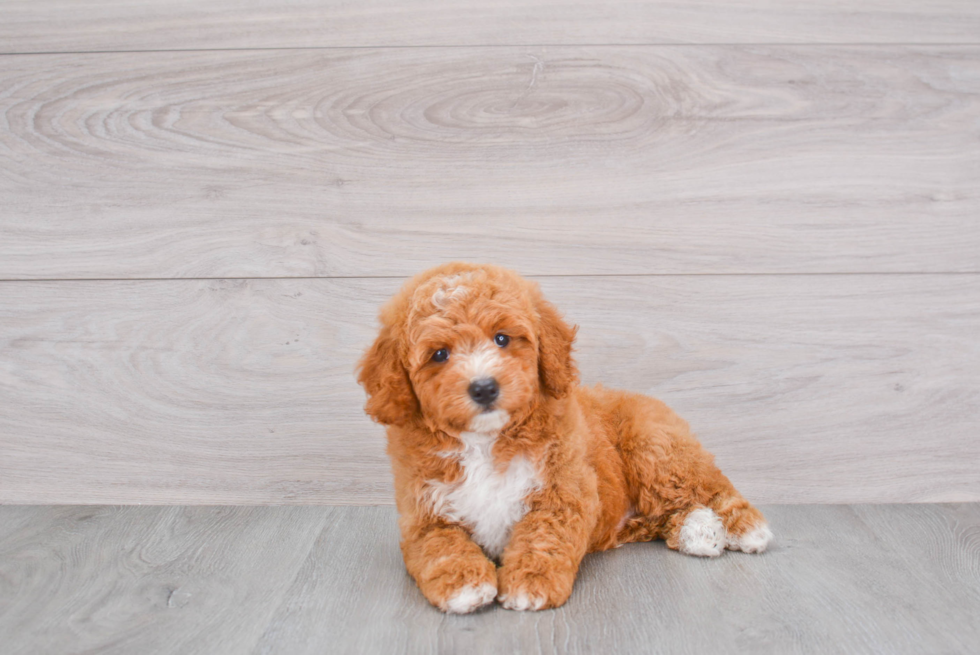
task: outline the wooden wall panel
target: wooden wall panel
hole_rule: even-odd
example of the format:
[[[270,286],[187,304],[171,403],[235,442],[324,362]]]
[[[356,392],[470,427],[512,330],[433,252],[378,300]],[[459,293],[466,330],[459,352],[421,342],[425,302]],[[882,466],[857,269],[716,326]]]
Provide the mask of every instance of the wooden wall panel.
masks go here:
[[[0,503],[321,503],[372,504],[392,501],[381,429],[362,415],[363,394],[352,376],[354,362],[373,337],[376,308],[401,284],[398,279],[274,280],[7,282],[0,289]],[[794,276],[561,277],[541,279],[544,290],[581,328],[578,355],[584,380],[656,394],[685,415],[737,486],[759,503],[980,501],[976,420],[980,399],[980,279],[971,275],[804,275]]]
[[[391,496],[380,430],[365,418],[351,368],[372,335],[374,311],[404,277],[451,258],[495,262],[539,277],[547,292],[583,327],[579,355],[585,379],[655,393],[687,416],[739,486],[760,503],[980,500],[975,428],[980,410],[980,122],[980,4],[970,0],[887,3],[865,0],[580,3],[557,0],[495,3],[285,0],[281,2],[7,0],[0,10],[0,502],[386,503]]]
[[[7,57],[0,71],[0,144],[6,161],[0,180],[0,279],[340,276],[406,276],[447,259],[489,260],[532,274],[785,273],[816,272],[980,272],[980,149],[968,146],[980,137],[980,47],[739,47],[368,49],[305,52],[163,53]]]
[[[980,7],[971,0],[884,2],[872,0],[810,0],[804,4],[773,0],[732,0],[716,2],[609,0],[600,3],[562,0],[488,2],[421,0],[359,0],[355,2],[316,0],[288,0],[273,2],[221,0],[171,0],[163,4],[152,0],[107,0],[96,4],[62,0],[5,0],[0,6],[0,52],[42,52],[370,46],[562,44],[742,43],[976,43],[980,34]]]

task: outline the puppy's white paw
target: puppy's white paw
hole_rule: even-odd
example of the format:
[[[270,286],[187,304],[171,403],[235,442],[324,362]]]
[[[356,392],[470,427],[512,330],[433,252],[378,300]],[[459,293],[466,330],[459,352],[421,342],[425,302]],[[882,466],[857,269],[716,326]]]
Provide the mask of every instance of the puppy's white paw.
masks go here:
[[[773,534],[767,523],[763,522],[739,536],[731,535],[728,536],[726,546],[730,550],[736,550],[748,553],[761,553],[765,551],[773,538]]]
[[[501,595],[498,599],[505,609],[521,611],[532,610],[539,610],[545,605],[545,599],[541,597],[535,597],[521,592],[511,595]]]
[[[680,530],[679,537],[679,550],[685,554],[704,557],[717,557],[722,553],[726,545],[726,530],[720,518],[711,508],[699,508],[688,514]]]
[[[492,602],[495,598],[497,593],[496,587],[488,583],[477,586],[466,586],[461,589],[447,601],[444,610],[449,613],[462,614],[469,613]]]

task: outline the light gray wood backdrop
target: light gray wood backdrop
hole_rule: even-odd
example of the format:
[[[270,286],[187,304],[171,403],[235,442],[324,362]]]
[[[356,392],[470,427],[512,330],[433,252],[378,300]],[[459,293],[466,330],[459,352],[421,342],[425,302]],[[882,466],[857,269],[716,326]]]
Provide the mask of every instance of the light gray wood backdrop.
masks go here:
[[[804,4],[777,0],[741,0],[690,2],[686,0],[607,0],[601,3],[570,0],[506,0],[499,2],[424,0],[279,0],[272,2],[257,0],[103,0],[93,7],[70,0],[4,0],[0,24],[0,52],[47,52],[326,47],[469,45],[763,43],[975,43],[980,29],[980,7],[972,0],[809,0]]]
[[[352,365],[373,336],[375,310],[411,273],[450,259],[489,260],[534,276],[580,330],[579,357],[585,380],[657,394],[686,416],[738,486],[761,503],[980,500],[980,9],[976,2],[843,3],[827,0],[793,8],[760,0],[719,3],[496,3],[261,3],[116,1],[81,10],[76,3],[42,0],[0,3],[0,420],[0,503],[389,503],[391,490],[381,430],[363,416]]]

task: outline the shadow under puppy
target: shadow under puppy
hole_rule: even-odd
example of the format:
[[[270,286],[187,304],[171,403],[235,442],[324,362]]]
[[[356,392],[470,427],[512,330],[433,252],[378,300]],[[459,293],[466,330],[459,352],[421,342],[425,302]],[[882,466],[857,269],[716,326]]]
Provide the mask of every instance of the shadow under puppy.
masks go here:
[[[428,601],[446,612],[467,613],[498,599],[506,609],[535,610],[561,606],[569,597],[583,555],[631,542],[664,539],[670,548],[692,555],[714,557],[727,550],[764,552],[772,535],[761,513],[741,496],[690,432],[689,426],[662,402],[638,394],[578,386],[572,347],[576,330],[565,323],[536,285],[500,267],[450,263],[417,275],[381,309],[381,334],[359,363],[359,381],[367,391],[366,413],[387,427],[405,564]]]

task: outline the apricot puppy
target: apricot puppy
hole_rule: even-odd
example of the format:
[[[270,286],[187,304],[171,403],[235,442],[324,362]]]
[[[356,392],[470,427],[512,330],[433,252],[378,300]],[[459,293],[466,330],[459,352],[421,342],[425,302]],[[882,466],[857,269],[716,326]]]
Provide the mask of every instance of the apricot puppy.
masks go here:
[[[764,552],[772,535],[761,513],[740,495],[691,433],[688,424],[661,402],[645,396],[602,388],[579,387],[572,349],[575,333],[534,285],[510,270],[452,262],[416,276],[381,309],[381,333],[359,363],[359,381],[367,391],[366,413],[386,426],[406,567],[427,599],[444,612],[467,613],[498,599],[507,609],[534,610],[558,607],[568,599],[583,555],[629,542],[665,539],[668,547],[690,555],[713,557],[727,550]]]

